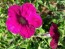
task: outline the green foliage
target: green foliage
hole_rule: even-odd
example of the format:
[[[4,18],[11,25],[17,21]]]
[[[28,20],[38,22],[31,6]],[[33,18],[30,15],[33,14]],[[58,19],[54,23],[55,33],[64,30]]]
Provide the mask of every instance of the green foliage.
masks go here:
[[[43,36],[39,37],[35,37],[39,34],[44,34],[49,31],[49,29],[51,22],[56,22],[54,23],[58,24],[58,29],[60,30],[58,30],[60,34],[59,44],[58,45],[58,49],[64,49],[65,47],[65,0],[60,1],[62,0],[55,0],[55,2],[53,2],[57,4],[58,5],[54,6],[55,4],[53,4],[49,3],[54,1],[50,0],[0,0],[0,49],[52,49],[49,47],[50,41],[51,38],[44,38]],[[5,24],[7,16],[7,10],[9,7],[10,6],[14,4],[22,5],[22,4],[26,2],[29,2],[34,4],[37,9],[37,12],[41,15],[43,22],[43,24],[40,28],[36,29],[36,33],[35,33],[34,37],[32,37],[29,39],[23,39],[21,36],[17,35],[12,35],[7,29]],[[46,11],[43,11],[42,7],[46,7],[47,9]],[[48,11],[52,11],[50,12],[44,13],[42,12],[46,12],[48,9]],[[63,5],[63,9],[62,7]]]

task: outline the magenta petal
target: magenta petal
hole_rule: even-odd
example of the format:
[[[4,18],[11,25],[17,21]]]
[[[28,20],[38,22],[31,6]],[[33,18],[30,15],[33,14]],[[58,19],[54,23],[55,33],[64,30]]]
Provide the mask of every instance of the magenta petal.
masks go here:
[[[49,32],[52,38],[58,38],[59,36],[57,24],[53,23],[52,24],[50,28]]]
[[[22,16],[26,17],[30,15],[30,13],[36,13],[36,9],[33,4],[29,3],[25,3],[24,5],[23,3],[20,9],[21,13]]]
[[[12,33],[17,34],[20,30],[20,29],[19,25],[17,21],[17,17],[19,14],[19,6],[17,5],[12,5],[14,6],[10,6],[8,10],[8,17],[6,23],[7,29],[11,31]]]
[[[14,34],[18,34],[19,31],[20,33],[20,25],[13,19],[15,18],[8,18],[6,22],[7,29],[13,33]]]
[[[32,17],[26,19],[30,22],[28,23],[32,25],[36,28],[37,28],[41,26],[42,24],[42,19],[39,14],[34,13],[34,14],[29,15]]]
[[[12,5],[14,6],[10,6],[8,10],[8,17],[15,17],[16,18],[19,14],[20,16],[20,11],[19,10],[20,6],[16,5]]]
[[[24,3],[23,5],[22,3],[21,9],[25,11],[29,11],[28,10],[32,12],[36,12],[36,9],[33,4],[29,3]]]
[[[21,29],[20,35],[24,38],[30,38],[33,34],[34,36],[35,30],[35,28],[34,27],[30,25],[29,26],[25,25],[27,26],[22,26]]]
[[[58,41],[54,39],[52,39],[50,43],[50,45],[52,49],[56,49],[58,44]]]
[[[52,38],[52,41],[50,42],[50,46],[52,49],[56,49],[58,45],[58,42],[60,34],[59,35],[57,24],[53,23],[52,24],[50,28],[49,32]]]

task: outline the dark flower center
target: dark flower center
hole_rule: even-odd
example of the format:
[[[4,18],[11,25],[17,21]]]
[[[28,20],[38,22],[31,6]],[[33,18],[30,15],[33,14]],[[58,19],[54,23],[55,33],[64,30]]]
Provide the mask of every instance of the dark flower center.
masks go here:
[[[20,23],[25,24],[27,23],[26,19],[25,19],[22,17],[20,17],[19,20]]]

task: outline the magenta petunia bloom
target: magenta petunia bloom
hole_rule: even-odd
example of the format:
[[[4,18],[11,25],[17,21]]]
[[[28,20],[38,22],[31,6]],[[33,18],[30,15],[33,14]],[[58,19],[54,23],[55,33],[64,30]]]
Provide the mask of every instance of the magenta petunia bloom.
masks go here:
[[[39,14],[37,12],[36,14],[36,9],[33,4],[29,3],[25,3],[21,6],[15,5],[9,7],[8,12],[8,17],[6,23],[7,29],[14,34],[19,34],[24,38],[30,38],[33,34],[34,36],[35,30],[35,29],[41,26],[42,24],[42,20]]]
[[[53,23],[52,24],[49,31],[50,35],[52,38],[51,43],[50,41],[50,46],[52,49],[56,49],[58,45],[58,42],[60,34],[59,35],[57,24]]]

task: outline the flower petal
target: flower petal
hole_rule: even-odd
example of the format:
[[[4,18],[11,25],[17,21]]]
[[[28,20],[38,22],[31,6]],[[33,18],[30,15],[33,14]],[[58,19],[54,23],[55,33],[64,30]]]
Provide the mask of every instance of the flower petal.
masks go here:
[[[25,27],[25,25],[21,27],[21,30],[20,35],[24,38],[30,38],[33,34],[34,36],[35,30],[35,28],[34,27],[30,25],[28,26],[26,25]]]
[[[10,6],[8,10],[8,17],[15,17],[16,18],[19,14],[20,16],[20,9],[19,11],[20,7],[21,6],[15,5],[11,6]]]
[[[35,13],[34,13],[29,16],[31,17],[27,17],[27,19],[29,23],[30,24],[34,26],[36,28],[40,27],[42,24],[42,19],[39,14]]]
[[[10,6],[8,10],[8,17],[6,21],[6,23],[7,29],[11,31],[12,33],[17,34],[19,32],[20,28],[20,27],[17,21],[17,17],[19,14],[19,6],[17,5],[12,5],[14,6]]]
[[[7,29],[14,34],[18,34],[19,31],[20,33],[20,25],[13,19],[15,18],[8,18],[6,22]]]
[[[57,24],[53,23],[52,24],[50,28],[49,32],[52,38],[58,38],[59,36]]]
[[[24,3],[26,4],[22,4],[22,6],[20,7],[21,15],[23,16],[27,16],[25,17],[29,16],[30,13],[36,13],[36,9],[33,4],[29,3]]]
[[[56,49],[58,44],[58,41],[54,39],[52,39],[50,43],[50,47],[53,49]]]

